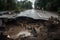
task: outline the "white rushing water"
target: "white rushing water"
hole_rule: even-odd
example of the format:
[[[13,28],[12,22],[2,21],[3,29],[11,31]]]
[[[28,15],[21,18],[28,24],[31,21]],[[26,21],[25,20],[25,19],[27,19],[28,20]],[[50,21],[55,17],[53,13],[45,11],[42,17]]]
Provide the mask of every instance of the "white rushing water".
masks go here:
[[[23,37],[32,36],[30,32],[26,31],[22,31],[20,32],[15,36],[19,37],[19,36]]]
[[[33,36],[29,31],[25,30],[26,31],[21,31],[18,33],[14,35],[9,36],[11,35],[9,35],[6,37],[14,39],[21,37],[29,37]]]

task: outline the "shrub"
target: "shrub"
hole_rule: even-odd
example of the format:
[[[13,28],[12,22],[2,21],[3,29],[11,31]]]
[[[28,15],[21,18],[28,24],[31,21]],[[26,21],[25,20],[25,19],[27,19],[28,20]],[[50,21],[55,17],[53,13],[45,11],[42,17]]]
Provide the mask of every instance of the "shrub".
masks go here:
[[[60,14],[60,7],[59,7],[57,12]]]

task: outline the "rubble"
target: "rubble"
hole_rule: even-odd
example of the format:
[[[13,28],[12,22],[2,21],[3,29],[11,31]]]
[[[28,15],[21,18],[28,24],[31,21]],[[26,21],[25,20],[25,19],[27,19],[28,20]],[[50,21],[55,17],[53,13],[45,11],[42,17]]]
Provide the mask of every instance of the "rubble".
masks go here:
[[[60,36],[59,35],[60,35],[60,31],[59,30],[60,30],[60,20],[58,20],[57,18],[51,17],[51,18],[49,18],[49,20],[42,20],[42,19],[41,20],[39,19],[36,20],[36,19],[32,19],[32,18],[21,17],[21,18],[20,17],[15,20],[11,20],[11,21],[9,21],[6,23],[6,29],[7,29],[7,31],[5,31],[5,34],[9,35],[11,37],[11,36],[14,36],[15,38],[9,38],[14,40],[60,40],[60,38],[59,38]],[[16,36],[15,35],[20,34],[18,35],[19,37],[16,38]],[[29,36],[25,36],[29,34]],[[33,36],[30,35],[31,33]],[[22,33],[22,35],[20,35]],[[27,33],[29,33],[27,34]],[[26,31],[27,30],[27,31]],[[25,33],[26,32],[26,33]]]

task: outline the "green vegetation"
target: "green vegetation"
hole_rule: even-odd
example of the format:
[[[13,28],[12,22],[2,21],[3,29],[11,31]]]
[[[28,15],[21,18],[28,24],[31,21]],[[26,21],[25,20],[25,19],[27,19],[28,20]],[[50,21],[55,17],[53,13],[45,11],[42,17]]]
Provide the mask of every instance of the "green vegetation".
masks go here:
[[[0,0],[0,11],[10,10],[14,10],[16,7],[16,1],[18,0]]]
[[[44,8],[42,9],[52,11],[56,11],[60,12],[60,0],[36,0],[35,3],[35,8],[37,9],[41,9]]]
[[[12,0],[0,0],[0,11],[21,11],[27,9],[31,9],[32,7],[32,3],[31,2],[26,0],[22,1]]]
[[[32,3],[29,1],[19,1],[18,0],[17,5],[20,9],[20,10],[31,9],[32,9]]]
[[[57,12],[60,14],[60,9],[59,7]]]

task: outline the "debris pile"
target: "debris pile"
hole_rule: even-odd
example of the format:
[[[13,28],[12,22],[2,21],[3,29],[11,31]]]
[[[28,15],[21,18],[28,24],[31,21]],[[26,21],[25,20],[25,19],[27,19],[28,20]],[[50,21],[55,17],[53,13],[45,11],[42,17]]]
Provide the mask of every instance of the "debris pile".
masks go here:
[[[22,17],[24,18],[18,18],[14,20],[8,21],[6,24],[6,29],[8,29],[4,32],[6,35],[10,35],[7,37],[10,37],[10,39],[17,40],[60,40],[59,36],[60,38],[59,34],[60,36],[60,21],[56,18],[52,17],[48,19],[50,20],[44,20],[36,19],[38,20],[29,18]],[[27,35],[28,35],[28,36],[27,37]],[[13,36],[13,37],[12,38],[12,36]],[[18,36],[18,37],[17,38],[17,36]]]

